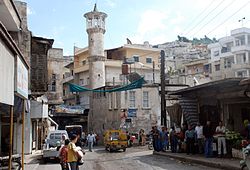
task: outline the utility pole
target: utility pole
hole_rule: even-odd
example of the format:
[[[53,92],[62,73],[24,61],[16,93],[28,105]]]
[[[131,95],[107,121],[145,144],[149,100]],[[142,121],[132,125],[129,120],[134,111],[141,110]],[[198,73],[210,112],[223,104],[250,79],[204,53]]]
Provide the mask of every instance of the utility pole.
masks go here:
[[[166,125],[167,121],[166,120],[166,107],[165,92],[165,54],[164,50],[161,50],[161,54],[160,52],[161,56],[161,125],[167,126]]]
[[[153,83],[155,83],[155,62],[153,60]]]

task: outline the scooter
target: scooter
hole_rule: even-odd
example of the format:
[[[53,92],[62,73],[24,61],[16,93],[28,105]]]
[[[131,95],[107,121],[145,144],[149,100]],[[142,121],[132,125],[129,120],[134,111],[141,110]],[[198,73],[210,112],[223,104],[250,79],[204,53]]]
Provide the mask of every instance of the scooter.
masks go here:
[[[243,160],[240,161],[240,166],[242,170],[246,170],[250,169],[250,144],[249,144],[244,148],[242,149],[243,155]]]
[[[147,141],[148,148],[149,150],[153,150],[153,140],[152,135],[149,135]]]

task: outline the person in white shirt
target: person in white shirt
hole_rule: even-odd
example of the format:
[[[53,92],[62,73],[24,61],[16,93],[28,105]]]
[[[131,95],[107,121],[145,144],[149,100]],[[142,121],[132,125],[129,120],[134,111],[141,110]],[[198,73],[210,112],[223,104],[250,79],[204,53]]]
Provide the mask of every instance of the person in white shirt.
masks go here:
[[[195,128],[196,137],[198,145],[199,153],[200,154],[202,154],[204,149],[204,141],[203,130],[203,126],[200,125],[200,123],[197,123],[197,126]]]
[[[218,157],[221,157],[222,154],[221,149],[221,144],[223,147],[223,154],[226,155],[227,153],[226,147],[225,132],[225,125],[224,127],[221,120],[219,123],[219,126],[216,127],[216,133],[218,137]]]
[[[95,141],[95,136],[91,131],[89,135],[88,133],[87,139],[88,143],[89,151],[92,152],[93,145],[96,140]]]

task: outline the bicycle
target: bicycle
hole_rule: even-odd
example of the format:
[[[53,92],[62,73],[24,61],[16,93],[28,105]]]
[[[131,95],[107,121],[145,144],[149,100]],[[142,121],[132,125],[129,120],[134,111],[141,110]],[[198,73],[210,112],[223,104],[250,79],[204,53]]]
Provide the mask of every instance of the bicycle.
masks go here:
[[[21,156],[18,154],[14,154],[16,155],[12,155],[12,164],[11,168],[12,167],[11,169],[16,170],[21,170],[22,165],[21,164]],[[0,170],[4,170],[8,169],[9,161],[9,156],[4,156],[6,157],[0,157]]]

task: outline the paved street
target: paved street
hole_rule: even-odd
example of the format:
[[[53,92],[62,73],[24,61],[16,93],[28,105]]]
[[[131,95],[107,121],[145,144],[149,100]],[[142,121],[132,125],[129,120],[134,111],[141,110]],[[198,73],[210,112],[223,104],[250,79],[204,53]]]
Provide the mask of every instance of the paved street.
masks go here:
[[[90,152],[86,151],[85,160],[85,164],[80,167],[80,169],[97,170],[155,170],[200,170],[205,168],[207,170],[216,170],[216,169],[188,163],[181,162],[176,160],[165,157],[164,156],[152,155],[152,151],[147,150],[146,148],[139,147],[137,148],[130,148],[125,152],[120,152],[110,153],[101,148],[95,149],[94,152]],[[60,169],[60,165],[57,163],[53,163],[41,164],[37,161],[33,161],[29,164],[27,164],[25,169],[30,170],[42,170],[46,169],[55,170]]]

